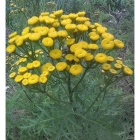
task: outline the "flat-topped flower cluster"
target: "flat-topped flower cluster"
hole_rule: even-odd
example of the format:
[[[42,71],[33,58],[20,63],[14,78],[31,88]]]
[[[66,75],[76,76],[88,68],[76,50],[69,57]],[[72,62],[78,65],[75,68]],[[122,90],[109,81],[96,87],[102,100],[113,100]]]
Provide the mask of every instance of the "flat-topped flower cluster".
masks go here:
[[[71,74],[69,75],[77,76],[81,74],[87,68],[91,68],[97,65],[101,65],[101,70],[105,73],[109,73],[113,75],[119,74],[132,75],[133,71],[127,66],[123,62],[121,58],[115,58],[109,54],[110,51],[118,49],[122,49],[125,45],[122,41],[115,38],[115,36],[108,32],[106,27],[98,23],[92,24],[89,18],[86,17],[84,11],[76,13],[71,13],[67,15],[63,14],[63,10],[59,10],[52,13],[47,12],[41,13],[39,17],[35,16],[31,17],[28,21],[28,25],[20,32],[22,33],[17,33],[16,31],[9,35],[8,45],[6,51],[11,54],[19,56],[19,60],[15,63],[17,70],[16,72],[13,68],[9,77],[14,79],[15,82],[20,83],[25,86],[32,85],[40,83],[42,84],[46,84],[49,76],[54,76],[59,77],[59,73],[66,75]]]

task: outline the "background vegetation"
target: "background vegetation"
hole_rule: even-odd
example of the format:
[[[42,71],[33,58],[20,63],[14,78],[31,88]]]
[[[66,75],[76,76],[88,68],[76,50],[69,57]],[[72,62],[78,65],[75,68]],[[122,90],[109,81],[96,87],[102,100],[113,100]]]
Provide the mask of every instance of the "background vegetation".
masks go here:
[[[70,106],[62,103],[54,102],[43,94],[36,93],[32,94],[29,90],[27,95],[24,89],[14,83],[8,76],[10,72],[11,64],[18,59],[7,54],[6,59],[6,84],[7,88],[6,93],[6,136],[7,140],[82,140],[86,139],[91,140],[134,140],[134,76],[128,77],[109,87],[105,92],[107,92],[105,101],[100,100],[97,105],[93,108],[84,116],[79,114],[85,109],[82,105],[78,106],[79,109],[77,114],[73,114]],[[125,47],[122,51],[118,51],[116,55],[123,58],[124,62],[131,68],[134,69],[134,0],[56,0],[52,1],[46,0],[6,0],[6,36],[15,31],[20,32],[23,28],[27,26],[27,19],[33,16],[38,16],[41,12],[58,10],[59,9],[63,9],[65,14],[71,13],[75,13],[79,11],[86,11],[86,16],[90,18],[92,22],[99,22],[108,28],[109,32],[115,35],[115,37],[121,40],[125,43]],[[102,76],[97,72],[88,73],[79,86],[77,90],[81,95],[82,100],[85,100],[84,104],[89,103],[88,99],[94,99],[96,95],[94,94],[91,95],[90,92],[97,92],[102,89],[102,85],[99,84],[102,80]],[[58,80],[53,86],[53,94],[50,89],[50,94],[59,95],[64,89],[58,86],[59,82]],[[92,80],[95,76],[97,80]],[[74,107],[77,107],[75,104]]]

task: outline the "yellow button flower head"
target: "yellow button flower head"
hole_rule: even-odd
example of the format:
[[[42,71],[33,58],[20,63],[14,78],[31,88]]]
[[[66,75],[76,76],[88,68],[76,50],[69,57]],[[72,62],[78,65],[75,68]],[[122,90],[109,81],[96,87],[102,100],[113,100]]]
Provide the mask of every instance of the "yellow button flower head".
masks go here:
[[[74,19],[76,19],[78,16],[78,14],[72,13],[70,13],[69,16],[69,18]]]
[[[54,14],[50,14],[49,17],[53,18],[57,18],[56,17]]]
[[[90,21],[85,21],[84,24],[89,27],[90,27],[91,23]]]
[[[117,63],[122,64],[123,64],[123,61],[121,60],[116,60]]]
[[[90,61],[94,59],[94,56],[92,54],[88,53],[87,54],[84,58],[86,61]]]
[[[117,71],[116,70],[111,68],[109,71],[110,71],[110,73],[115,75],[116,73],[117,75]]]
[[[122,65],[118,63],[115,63],[114,65],[115,69],[121,69],[122,67]]]
[[[111,40],[115,39],[113,38],[115,37],[111,34],[109,33],[104,33],[102,34],[102,38],[106,39],[104,38],[109,38]]]
[[[23,74],[23,78],[28,79],[31,75],[31,73],[27,72]]]
[[[16,83],[17,81],[17,83],[22,81],[23,77],[22,75],[17,75],[14,80]]]
[[[61,25],[66,26],[66,25],[71,23],[73,21],[70,19],[65,19],[61,21]]]
[[[45,23],[51,25],[49,24],[53,24],[55,20],[53,19],[55,18],[51,18],[49,17],[45,19]]]
[[[14,6],[14,3],[11,3],[10,6]]]
[[[29,81],[28,83],[28,79],[23,79],[22,81],[22,85],[26,86],[27,84],[28,86]]]
[[[81,17],[85,16],[86,13],[83,11],[77,13],[79,17]]]
[[[41,13],[41,16],[48,16],[49,14],[49,12],[45,12]]]
[[[28,69],[25,67],[20,67],[18,70],[18,72],[22,74],[26,72]]]
[[[25,34],[29,33],[30,27],[27,27],[23,29],[21,34],[23,35],[27,35]]]
[[[28,23],[29,25],[33,25],[37,23],[39,20],[40,19],[36,16],[31,17],[33,18],[28,19]]]
[[[107,62],[109,63],[114,61],[114,58],[111,56],[107,56]]]
[[[95,26],[97,27],[101,27],[102,25],[98,23],[94,23]]]
[[[48,67],[48,71],[51,72],[55,70],[55,67],[53,65]]]
[[[82,32],[84,32],[88,30],[88,27],[86,25],[82,24],[78,24],[77,27],[78,30]]]
[[[65,62],[60,62],[56,64],[56,69],[59,71],[64,71],[66,69],[67,65],[67,63]]]
[[[96,28],[95,30],[94,28],[95,31],[93,31],[89,32],[88,36],[90,37],[90,36],[98,34],[99,35],[96,31]]]
[[[76,24],[67,24],[65,27],[66,30],[69,31],[74,31],[76,28]]]
[[[79,58],[82,58],[86,56],[87,54],[87,52],[83,49],[77,49],[75,52],[75,56]]]
[[[102,69],[106,71],[111,69],[111,65],[106,63],[105,62],[102,66]]]
[[[75,55],[73,59],[75,62],[79,62],[80,61]]]
[[[92,29],[96,28],[95,27],[95,25],[91,25],[93,24],[89,25],[89,28],[93,30],[92,31],[95,31]],[[96,30],[97,29],[95,29],[95,30]]]
[[[68,19],[69,17],[69,15],[62,15],[61,17],[62,21],[64,19]]]
[[[106,38],[102,40],[101,43],[103,49],[108,50],[115,48],[114,47],[114,41],[111,41],[110,38]]]
[[[48,67],[50,66],[54,66],[52,64],[48,62],[49,63],[44,64],[41,69],[42,69],[42,72],[47,71],[48,71]]]
[[[97,29],[96,29],[99,34],[102,34],[106,32],[107,30],[107,28],[105,27],[97,27]]]
[[[48,70],[44,70],[46,71],[43,71],[41,75],[44,76],[48,76],[49,75],[49,71]]]
[[[132,75],[133,73],[133,71],[128,67],[124,67],[123,72],[127,75]]]
[[[33,69],[33,64],[32,63],[28,63],[26,67],[28,68],[26,69]]]
[[[49,16],[44,16],[40,15],[39,18],[39,22],[42,22],[40,23],[44,22],[45,22],[45,21],[48,17]]]
[[[85,41],[81,41],[76,44],[80,45],[83,49],[87,49],[88,47],[88,43]]]
[[[94,50],[94,51],[98,49],[98,45],[96,44],[88,44],[88,49],[93,50]]]
[[[39,76],[36,74],[32,74],[28,79],[28,83],[32,85],[38,83],[39,79]]]
[[[12,53],[16,50],[16,46],[14,45],[10,45],[6,48],[6,52],[11,53]]]
[[[66,45],[70,46],[70,45],[74,44],[75,40],[75,38],[71,38],[66,40]]]
[[[41,65],[40,61],[36,60],[32,62],[33,66],[33,68],[37,68]]]
[[[55,50],[51,50],[49,56],[50,54],[50,57],[54,59],[58,59],[61,58],[62,54],[62,51],[58,49],[53,49]]]
[[[37,31],[36,32],[40,34],[42,36],[44,36],[48,34],[49,30],[49,28],[47,27],[39,27]]]
[[[21,46],[23,43],[23,37],[21,36],[19,37],[15,40],[15,42],[17,46]]]
[[[52,24],[53,25],[51,26],[56,28],[60,26],[60,23],[57,21],[56,21]]]
[[[24,12],[24,8],[21,8],[21,11]]]
[[[88,21],[88,18],[84,17],[77,17],[76,20],[77,22],[82,24],[83,23],[86,21]]]
[[[15,41],[19,36],[20,35],[17,35],[8,40],[8,43],[13,44]]]
[[[98,34],[95,32],[90,35],[90,39],[93,41],[97,41],[100,37],[99,34]]]
[[[49,47],[53,46],[54,41],[53,40],[52,38],[48,37],[47,37],[42,40],[42,44],[47,47]]]
[[[104,63],[107,62],[107,56],[103,53],[98,53],[95,57],[95,61],[100,63]]]
[[[114,40],[115,47],[120,49],[124,47],[124,43],[121,41],[117,39]]]
[[[16,72],[12,72],[9,76],[10,78],[14,78],[16,76]]]
[[[83,47],[78,44],[74,44],[70,47],[70,51],[74,53],[77,49],[83,49],[81,48]]]
[[[48,37],[52,38],[56,38],[58,36],[58,32],[56,31],[49,31],[48,36]]]
[[[53,27],[52,26],[49,30],[49,32],[54,31],[55,31],[57,30]]]
[[[71,66],[69,71],[71,74],[76,76],[82,73],[83,69],[83,68],[80,64],[76,64]]]
[[[56,10],[53,14],[57,17],[59,17],[63,14],[63,10],[59,10],[57,12]]]
[[[59,32],[58,30],[58,35],[59,37],[63,37],[64,38],[68,36],[68,34],[66,30],[60,30]]]
[[[65,59],[69,61],[73,61],[74,57],[74,55],[72,54],[67,54],[65,57]]]
[[[14,32],[12,33],[7,37],[11,38],[17,35],[17,32]]]
[[[39,82],[43,84],[47,82],[47,77],[45,76],[40,76],[39,78]]]
[[[40,34],[38,33],[32,33],[29,35],[29,39],[33,41],[36,41],[40,39]]]
[[[28,33],[22,36],[23,40],[24,41],[28,39],[29,39],[29,37],[31,33]]]

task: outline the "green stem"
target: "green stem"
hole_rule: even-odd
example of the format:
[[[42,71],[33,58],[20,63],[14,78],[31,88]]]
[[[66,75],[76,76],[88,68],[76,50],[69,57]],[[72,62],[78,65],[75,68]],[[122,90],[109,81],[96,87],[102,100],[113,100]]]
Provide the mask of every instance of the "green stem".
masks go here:
[[[112,77],[111,75],[111,77],[106,85],[99,93],[96,97],[92,104],[91,104],[87,110],[83,115],[85,115],[91,108],[95,103],[101,94],[101,93],[105,91],[106,89],[110,84]]]
[[[99,93],[96,97],[94,101],[93,102],[86,111],[83,115],[85,115],[91,108],[95,103],[101,94],[107,87],[108,86],[107,84],[101,92],[99,92]]]
[[[105,53],[108,54],[112,51],[114,50],[112,49],[107,52]]]
[[[23,90],[26,96],[30,101],[31,102],[33,102],[26,92]]]
[[[67,95],[69,98],[69,94],[62,83],[60,81],[60,83]]]
[[[35,50],[33,46],[33,42],[31,42],[30,47],[31,47],[32,57],[35,58],[36,57],[35,54]]]
[[[73,93],[71,89],[71,82],[70,75],[69,73],[68,80],[68,85],[69,97],[70,103],[71,105],[73,101],[72,97],[73,99]]]
[[[25,13],[26,12],[21,12],[25,17],[27,21],[28,19],[28,18]]]
[[[57,74],[52,73],[53,76],[59,79],[65,80],[65,77],[63,77],[63,78],[56,75]]]
[[[47,96],[54,100],[58,102],[66,103],[70,103],[69,102],[60,100],[53,97],[47,93],[45,93]],[[44,93],[44,92],[43,91],[43,93]]]
[[[89,67],[88,65],[82,76],[76,85],[72,90],[73,93],[74,91],[80,83],[84,77],[86,73],[88,70],[89,68],[90,70],[91,66],[95,63],[91,63],[90,65],[89,63]],[[98,66],[98,62],[93,68],[92,66],[92,69]]]
[[[105,90],[102,101],[104,101],[106,93],[106,92]]]
[[[120,77],[111,82],[111,84],[112,84],[120,80],[125,77],[124,75]]]
[[[80,104],[84,105],[83,101],[82,101],[78,95],[77,93],[76,95],[77,97],[76,98],[79,102]]]

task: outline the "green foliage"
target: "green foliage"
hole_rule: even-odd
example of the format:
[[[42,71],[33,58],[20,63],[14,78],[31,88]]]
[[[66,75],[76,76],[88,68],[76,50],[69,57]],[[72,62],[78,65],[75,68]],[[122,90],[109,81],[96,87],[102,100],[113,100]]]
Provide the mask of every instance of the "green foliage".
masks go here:
[[[115,88],[115,86],[112,86],[107,90],[104,93],[98,100],[95,105],[86,115],[82,115],[89,106],[89,103],[95,98],[97,93],[101,90],[100,83],[103,79],[101,75],[97,72],[93,73],[87,73],[85,77],[75,92],[78,92],[79,97],[81,100],[82,104],[75,103],[71,106],[70,104],[51,101],[53,100],[47,97],[46,98],[46,93],[39,93],[28,91],[21,90],[21,87],[18,87],[16,92],[12,94],[7,98],[6,103],[6,108],[7,112],[6,115],[7,125],[6,123],[7,131],[7,137],[13,139],[17,138],[21,140],[28,139],[40,139],[40,140],[44,138],[52,140],[70,140],[85,139],[94,140],[98,139],[101,140],[106,139],[110,140],[114,139],[118,140],[120,139],[127,140],[128,136],[130,138],[129,134],[133,129],[133,106],[132,104],[133,100],[133,96],[124,95],[122,90],[119,88]],[[54,86],[53,93],[50,88],[49,94],[52,96],[60,97],[62,92],[65,91],[63,87],[58,85],[59,82]],[[94,79],[95,75],[99,79]],[[105,96],[105,100],[103,102],[103,96]],[[72,109],[75,108],[76,112]],[[32,101],[28,100],[31,99]]]

